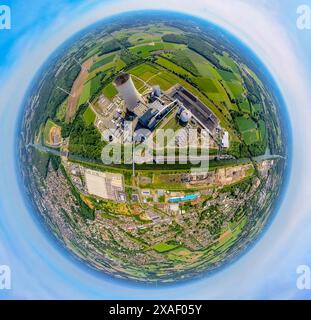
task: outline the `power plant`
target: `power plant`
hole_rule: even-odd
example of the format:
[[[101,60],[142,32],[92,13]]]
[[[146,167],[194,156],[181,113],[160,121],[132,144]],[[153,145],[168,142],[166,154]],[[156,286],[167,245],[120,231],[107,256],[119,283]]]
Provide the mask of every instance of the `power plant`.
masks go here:
[[[151,86],[144,81],[144,87],[148,88],[141,95],[137,90],[130,74],[123,72],[115,78],[114,85],[119,93],[114,102],[106,101],[107,111],[105,119],[101,121],[106,123],[109,114],[115,106],[115,111],[113,111],[113,117],[108,122],[113,124],[118,132],[118,136],[122,136],[122,129],[124,129],[124,120],[131,121],[134,131],[144,128],[153,131],[160,123],[173,109],[177,107],[176,117],[182,127],[193,126],[198,126],[207,130],[211,137],[215,137],[221,131],[218,118],[214,114],[200,99],[181,85],[177,84],[166,91],[162,92],[160,85]],[[224,148],[228,148],[228,143],[229,137],[227,133],[222,144]]]
[[[135,87],[135,86],[130,75],[126,73],[122,73],[116,78],[115,82],[114,82],[120,96],[124,101],[127,109],[128,111],[133,112],[142,99],[141,95],[139,93]]]

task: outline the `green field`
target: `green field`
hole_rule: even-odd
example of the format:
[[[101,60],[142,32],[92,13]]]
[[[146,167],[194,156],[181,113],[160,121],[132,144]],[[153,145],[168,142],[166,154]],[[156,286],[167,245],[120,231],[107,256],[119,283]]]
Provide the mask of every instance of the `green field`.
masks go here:
[[[195,65],[189,57],[188,57],[186,52],[184,51],[186,50],[176,50],[170,57],[171,60],[178,65],[188,71],[195,76],[199,76],[201,75],[199,71]]]
[[[223,66],[225,68],[230,68],[235,74],[239,75],[239,68],[233,59],[226,53],[222,56],[218,54],[215,55],[220,62],[221,66]]]
[[[239,98],[241,96],[244,91],[244,89],[243,85],[239,82],[235,81],[236,82],[226,82],[227,85],[235,98]]]
[[[267,131],[265,123],[263,120],[260,120],[259,123],[259,128],[261,142],[262,141],[264,142],[267,138]]]
[[[162,43],[154,43],[156,44],[149,45],[135,46],[137,47],[130,48],[130,52],[143,58],[147,58],[152,52],[160,50],[163,50],[164,47]]]
[[[153,246],[152,248],[158,252],[162,253],[165,252],[172,250],[178,247],[178,245],[172,244],[168,244],[165,242],[163,242]]]
[[[79,99],[79,105],[85,104],[89,99],[91,94],[91,81],[87,81],[84,85],[81,95]]]
[[[158,59],[157,57],[156,63],[173,72],[183,76],[190,77],[191,75],[188,71],[172,62],[168,60],[161,57],[159,57]]]
[[[247,145],[250,145],[254,143],[258,142],[260,137],[259,136],[258,130],[253,131],[252,129],[252,131],[244,132],[242,134],[244,140]]]
[[[124,68],[126,67],[126,64],[122,59],[118,58],[115,62],[115,67],[117,72],[119,72]]]
[[[169,89],[173,86],[177,84],[182,82],[180,78],[169,72],[164,70],[147,82],[151,85],[159,85],[163,91],[165,91]]]
[[[223,80],[228,81],[235,81],[237,80],[234,73],[232,72],[221,70],[217,71],[219,72],[219,74]]]
[[[129,42],[134,45],[142,44],[146,43],[155,42],[160,42],[161,40],[161,35],[157,34],[152,34],[143,32],[139,32],[131,35],[128,39]]]
[[[102,57],[104,58],[102,58],[96,62],[91,66],[91,70],[90,70],[91,72],[103,66],[104,65],[105,65],[112,62],[114,59],[116,55],[115,53],[111,53],[113,54],[108,54],[104,56]]]
[[[243,131],[247,131],[255,129],[257,129],[257,127],[255,123],[252,119],[244,117],[239,117],[235,119],[237,120],[236,121],[240,131],[243,132]]]
[[[240,103],[239,104],[240,109],[242,112],[250,114],[251,112],[250,105],[247,99],[244,99],[244,101]]]
[[[161,23],[157,24],[151,24],[148,29],[148,32],[155,33],[168,34],[181,34],[182,32],[179,28],[171,26],[166,25]]]
[[[182,49],[182,53],[186,55],[185,56],[189,58],[199,72],[203,77],[208,77],[214,79],[220,79],[220,77],[216,69],[214,69],[212,65],[203,57],[197,53],[188,48],[183,50]]]
[[[64,121],[65,119],[66,112],[68,104],[68,99],[66,99],[59,107],[57,110],[56,117],[56,119],[60,121]]]
[[[189,78],[193,79],[191,80],[196,83],[201,90],[207,94],[211,93],[218,93],[218,90],[216,85],[213,80],[207,77],[203,78],[204,77],[196,77],[191,74],[186,68],[184,68],[169,60],[161,57],[157,58],[156,63],[162,66],[167,69],[171,72],[175,73],[183,77]],[[169,85],[163,84],[163,87],[169,88]],[[192,69],[189,66],[189,62],[188,65],[188,69]],[[176,82],[177,81],[172,82],[175,84]],[[189,60],[191,63],[190,59]],[[170,82],[172,81],[167,81]]]
[[[146,58],[148,57],[155,52],[158,51],[174,49],[175,49],[181,46],[180,45],[172,44],[173,43],[156,42],[158,43],[154,43],[145,45],[141,45],[133,47],[129,49],[131,53],[137,55],[142,58]]]
[[[159,73],[160,71],[159,69],[149,64],[142,64],[128,71],[130,72],[130,73],[139,78],[143,80],[143,81],[147,81],[152,77]]]
[[[89,106],[85,111],[83,115],[84,121],[85,121],[87,125],[89,125],[93,123],[94,123],[94,122],[96,118],[96,116],[92,109]]]
[[[162,35],[170,33],[174,33],[178,34],[182,31],[178,29],[173,27],[169,27],[164,25],[150,25],[150,27],[146,29],[147,28],[138,28],[133,32],[128,33],[124,32],[122,37],[129,36],[128,40],[131,44],[135,45],[154,42],[160,42],[162,39]]]
[[[90,96],[92,96],[98,92],[98,91],[101,87],[101,74],[99,74],[99,75],[88,81],[92,82],[91,83],[90,92]]]
[[[260,112],[264,109],[263,108],[262,105],[258,104],[252,104],[252,111],[253,113]]]
[[[198,85],[201,90],[207,94],[212,93],[216,93],[220,92],[218,91],[216,83],[212,80],[208,78],[206,78],[198,77],[192,80]]]
[[[117,90],[113,84],[111,83],[107,85],[103,90],[103,94],[104,94],[106,98],[111,99],[112,99],[116,96],[117,92]]]
[[[256,123],[251,119],[244,117],[238,117],[237,119],[236,117],[236,122],[244,140],[247,145],[250,145],[258,141],[260,137],[259,136],[259,132],[258,132]]]
[[[137,90],[141,93],[143,93],[148,87],[143,81],[135,77],[132,78],[132,79],[135,86]]]
[[[102,72],[106,74],[112,70],[115,66],[115,62],[113,61],[109,63],[104,65],[89,73],[87,80],[87,81],[92,79],[97,76],[100,72]]]
[[[83,60],[83,62],[87,60],[91,57],[95,56],[100,50],[101,46],[101,44],[96,44],[96,45],[91,47],[88,52],[86,56]]]

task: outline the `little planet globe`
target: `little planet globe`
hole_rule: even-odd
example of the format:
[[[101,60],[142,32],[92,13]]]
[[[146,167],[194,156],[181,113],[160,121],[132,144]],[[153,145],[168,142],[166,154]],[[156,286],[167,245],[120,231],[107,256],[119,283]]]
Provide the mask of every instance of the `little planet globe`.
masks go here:
[[[19,150],[20,168],[28,197],[43,222],[68,251],[91,267],[114,277],[145,283],[170,283],[204,276],[222,268],[245,253],[269,224],[282,196],[288,168],[287,126],[282,99],[271,77],[254,53],[229,33],[206,21],[186,15],[169,12],[146,11],[110,17],[81,31],[68,40],[51,55],[34,78],[26,97],[21,126]],[[137,152],[145,161],[136,162]],[[164,132],[164,139],[159,139],[157,132]]]

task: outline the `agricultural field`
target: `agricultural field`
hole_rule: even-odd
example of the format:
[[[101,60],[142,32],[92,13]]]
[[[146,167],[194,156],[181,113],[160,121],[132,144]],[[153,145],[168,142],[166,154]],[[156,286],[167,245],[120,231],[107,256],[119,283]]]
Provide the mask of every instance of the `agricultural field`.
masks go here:
[[[209,78],[197,77],[194,81],[202,91],[206,93],[207,95],[211,93],[219,93],[217,86],[214,81]]]
[[[201,75],[195,64],[187,55],[188,54],[184,52],[187,51],[180,48],[179,47],[177,51],[176,49],[173,53],[169,54],[168,58],[173,62],[179,66],[186,70],[193,75],[196,76],[196,77]]]
[[[65,121],[66,113],[66,111],[68,107],[68,99],[66,99],[59,107],[57,110],[56,117],[57,120],[60,121]]]
[[[250,145],[258,141],[260,137],[259,136],[259,132],[258,132],[256,123],[252,120],[248,118],[242,117],[238,117],[236,120],[237,124],[242,135],[247,145]]]
[[[142,80],[147,82],[153,77],[159,73],[160,73],[160,70],[155,66],[153,66],[149,64],[141,64],[134,68],[129,70],[129,73],[137,77]]]
[[[92,79],[98,75],[100,73],[108,74],[110,73],[111,75],[111,72],[115,66],[115,64],[114,62],[110,62],[110,63],[104,65],[96,69],[88,74],[87,81],[91,80]]]
[[[113,84],[111,83],[109,84],[103,88],[103,93],[108,99],[112,99],[116,96],[117,92],[117,91]]]
[[[244,99],[244,101],[240,103],[239,102],[239,107],[242,112],[245,113],[250,114],[251,112],[250,104],[249,103],[247,99]]]
[[[134,84],[136,88],[139,92],[140,93],[142,94],[148,87],[146,83],[144,81],[137,77],[133,77],[132,79]]]
[[[102,75],[100,73],[99,75],[88,81],[92,82],[91,83],[90,87],[90,91],[89,95],[92,96],[99,92],[99,91],[101,88],[102,79]]]
[[[261,120],[259,122],[259,126],[260,138],[263,142],[264,141],[267,139],[267,131],[266,126],[263,120]]]
[[[81,103],[82,100],[84,104],[88,99],[88,98],[90,91],[90,85],[84,86],[85,82],[88,76],[89,70],[93,62],[93,57],[91,57],[82,64],[82,67],[79,66],[81,70],[79,74],[75,80],[71,89],[70,96],[69,94],[68,101],[68,106],[66,112],[66,121],[69,122],[73,120],[76,114],[76,112],[79,107]],[[60,85],[59,90],[64,90]]]
[[[93,110],[89,107],[88,107],[85,112],[84,111],[83,117],[87,125],[93,124],[96,118],[96,115]]]
[[[227,81],[226,83],[234,97],[237,99],[241,98],[243,91],[244,93],[244,88],[241,83],[237,81],[235,82],[231,81]]]
[[[153,34],[149,32],[136,32],[138,33],[134,33],[129,36],[128,40],[133,46],[149,43],[156,42],[160,42],[161,40],[161,34],[157,33]]]
[[[154,251],[155,249],[156,251],[161,253],[170,251],[174,249],[177,249],[175,248],[179,246],[178,245],[172,244],[168,244],[164,242],[165,243],[160,243],[154,246],[153,247]]]
[[[182,82],[179,77],[178,77],[171,73],[165,70],[161,71],[151,79],[149,79],[148,83],[151,85],[159,85],[162,90],[165,91],[169,89],[173,86]]]
[[[235,73],[237,78],[241,78],[239,76],[240,70],[239,72],[239,68],[235,61],[226,53],[223,55],[215,54],[217,55],[215,55],[218,59],[223,67],[231,69],[232,72]]]
[[[182,31],[178,29],[173,27],[169,27],[164,25],[153,25],[148,28],[141,28],[126,30],[125,29],[123,33],[121,33],[120,37],[128,37],[127,40],[130,43],[134,46],[148,43],[157,42],[161,42],[162,40],[162,36],[165,34],[171,34],[169,33],[180,34],[181,32]]]
[[[158,59],[157,57],[156,63],[167,69],[171,70],[174,73],[176,73],[182,76],[189,77],[192,75],[185,69],[168,60],[161,57],[159,57]]]
[[[116,55],[116,53],[110,53],[112,54],[108,54],[101,57],[94,63],[92,65],[90,69],[90,73],[91,72],[101,67],[110,63],[115,59]]]
[[[79,105],[85,104],[89,99],[91,95],[91,91],[92,81],[88,81],[84,84],[82,92],[79,99]]]
[[[182,54],[190,60],[198,71],[201,76],[206,77],[217,80],[221,79],[220,75],[206,59],[197,53],[193,51],[188,48],[182,50]]]

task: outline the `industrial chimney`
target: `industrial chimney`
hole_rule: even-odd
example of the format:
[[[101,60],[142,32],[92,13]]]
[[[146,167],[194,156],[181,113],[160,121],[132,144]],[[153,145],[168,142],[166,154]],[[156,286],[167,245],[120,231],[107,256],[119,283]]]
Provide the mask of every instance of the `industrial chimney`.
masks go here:
[[[141,100],[141,96],[135,87],[131,77],[132,76],[126,73],[121,73],[116,79],[114,83],[119,93],[119,94],[124,101],[126,106],[129,111],[134,112],[135,107],[136,107]]]

